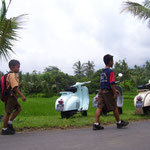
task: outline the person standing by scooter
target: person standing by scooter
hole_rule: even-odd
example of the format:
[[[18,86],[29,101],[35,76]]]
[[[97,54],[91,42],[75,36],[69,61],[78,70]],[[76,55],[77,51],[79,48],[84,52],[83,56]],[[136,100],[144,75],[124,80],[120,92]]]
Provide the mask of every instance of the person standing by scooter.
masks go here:
[[[115,85],[115,76],[114,71],[110,68],[113,67],[114,62],[113,61],[113,56],[112,56],[109,54],[108,54],[103,57],[103,60],[106,66],[104,70],[103,68],[100,78],[100,90],[98,94],[98,107],[95,114],[95,123],[93,125],[93,130],[101,130],[105,128],[99,124],[101,123],[99,121],[102,109],[105,106],[109,111],[113,111],[115,119],[116,119],[117,123],[117,128],[121,128],[128,125],[129,123],[122,120],[120,120],[120,118],[116,102],[116,99],[119,93],[120,92],[116,90]]]

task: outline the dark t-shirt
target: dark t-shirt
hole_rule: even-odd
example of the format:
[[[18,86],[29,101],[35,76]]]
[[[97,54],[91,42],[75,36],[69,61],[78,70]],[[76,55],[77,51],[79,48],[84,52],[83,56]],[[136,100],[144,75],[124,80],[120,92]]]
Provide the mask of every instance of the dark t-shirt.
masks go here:
[[[100,78],[100,89],[103,89],[101,90],[106,89],[111,89],[111,86],[110,85],[115,83],[115,75],[113,70],[109,68],[106,68],[102,70]]]

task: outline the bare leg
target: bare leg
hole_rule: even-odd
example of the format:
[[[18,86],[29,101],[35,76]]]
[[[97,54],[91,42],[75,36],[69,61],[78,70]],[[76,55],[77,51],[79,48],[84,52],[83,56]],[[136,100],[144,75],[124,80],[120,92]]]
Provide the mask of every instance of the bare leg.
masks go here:
[[[21,106],[18,110],[13,113],[10,119],[10,121],[13,121],[16,117],[21,111]]]
[[[9,118],[10,114],[8,113],[6,113],[4,117],[4,122],[3,127],[6,128],[7,128]]]
[[[101,109],[99,108],[97,108],[95,115],[95,123],[99,123],[100,116],[101,112]]]
[[[120,116],[119,115],[118,108],[116,107],[113,112],[116,120],[118,123],[120,120]]]

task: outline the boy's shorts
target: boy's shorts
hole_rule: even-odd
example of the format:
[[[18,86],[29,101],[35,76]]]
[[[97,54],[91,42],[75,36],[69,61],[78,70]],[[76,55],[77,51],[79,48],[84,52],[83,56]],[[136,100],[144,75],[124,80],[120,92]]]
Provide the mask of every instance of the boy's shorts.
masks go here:
[[[5,109],[6,113],[7,113],[11,114],[13,111],[17,111],[20,107],[21,108],[20,104],[19,104],[17,99],[16,96],[9,96],[6,102],[5,103]]]
[[[100,90],[98,94],[98,108],[102,109],[103,107],[107,107],[105,108],[109,111],[113,111],[117,106],[116,101],[113,97],[114,95],[112,90]]]

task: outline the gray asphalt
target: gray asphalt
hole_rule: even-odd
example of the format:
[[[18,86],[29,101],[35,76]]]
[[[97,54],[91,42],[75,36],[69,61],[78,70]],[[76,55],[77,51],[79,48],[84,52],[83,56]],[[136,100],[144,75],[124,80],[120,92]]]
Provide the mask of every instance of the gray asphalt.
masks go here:
[[[115,124],[113,125],[105,126],[105,130],[96,131],[92,131],[92,127],[79,129],[57,130],[53,130],[37,131],[21,133],[17,133],[14,135],[4,136],[0,135],[0,150],[150,150],[150,120],[146,121],[142,121],[138,122],[130,123],[128,127],[123,129],[117,129]]]

